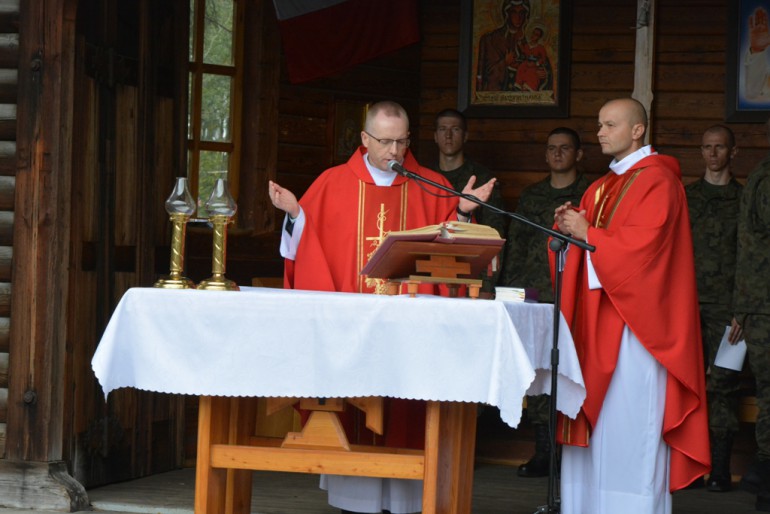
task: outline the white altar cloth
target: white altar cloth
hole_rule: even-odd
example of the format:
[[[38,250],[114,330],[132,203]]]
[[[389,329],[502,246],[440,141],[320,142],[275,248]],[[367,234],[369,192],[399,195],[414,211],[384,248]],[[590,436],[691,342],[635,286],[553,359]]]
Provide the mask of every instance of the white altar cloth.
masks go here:
[[[551,394],[551,350],[553,346],[553,304],[514,302],[505,301],[504,303],[532,365],[536,372],[536,377],[526,395]],[[582,374],[570,330],[564,318],[560,315],[559,339],[558,344],[559,354],[556,409],[574,419],[577,415],[586,395]]]
[[[503,302],[421,296],[417,298],[257,288],[234,292],[134,288],[126,292],[113,314],[91,363],[105,394],[124,386],[150,391],[211,396],[330,397],[385,396],[425,400],[476,402],[498,406],[503,420],[515,428],[521,419],[521,400],[535,378],[535,372]],[[580,403],[567,409],[577,411]]]

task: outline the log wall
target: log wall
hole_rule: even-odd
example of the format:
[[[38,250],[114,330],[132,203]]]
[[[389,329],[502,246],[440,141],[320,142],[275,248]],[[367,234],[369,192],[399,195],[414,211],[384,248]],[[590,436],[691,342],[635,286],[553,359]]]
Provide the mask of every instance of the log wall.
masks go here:
[[[13,214],[15,202],[16,142],[17,88],[17,73],[19,62],[19,6],[17,1],[3,0],[0,3],[0,458],[5,457],[6,425],[8,413],[9,345],[11,282],[11,268],[13,253]]]

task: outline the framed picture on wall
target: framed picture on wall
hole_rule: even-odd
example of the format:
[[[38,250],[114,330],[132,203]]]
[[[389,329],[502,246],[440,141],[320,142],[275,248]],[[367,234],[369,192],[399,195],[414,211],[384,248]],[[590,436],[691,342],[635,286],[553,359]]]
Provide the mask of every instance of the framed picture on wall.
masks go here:
[[[332,160],[333,164],[339,164],[347,162],[351,156],[360,145],[361,141],[360,133],[363,129],[368,107],[368,102],[356,100],[344,99],[342,100],[336,100],[333,107],[332,142],[333,153]]]
[[[726,79],[726,120],[730,122],[765,122],[770,115],[770,0],[737,0],[729,4],[728,45]]]
[[[569,94],[571,29],[570,2],[565,0],[468,0],[462,2],[458,89],[458,108],[468,116],[526,118],[565,117],[569,115]]]

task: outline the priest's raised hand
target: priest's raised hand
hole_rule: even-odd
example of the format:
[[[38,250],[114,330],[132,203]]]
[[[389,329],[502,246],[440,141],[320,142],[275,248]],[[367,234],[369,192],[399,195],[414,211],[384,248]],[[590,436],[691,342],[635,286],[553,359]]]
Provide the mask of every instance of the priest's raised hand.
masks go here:
[[[298,201],[295,195],[287,189],[282,187],[273,181],[269,181],[269,196],[272,203],[275,207],[289,214],[292,219],[297,218],[300,213],[300,209]]]

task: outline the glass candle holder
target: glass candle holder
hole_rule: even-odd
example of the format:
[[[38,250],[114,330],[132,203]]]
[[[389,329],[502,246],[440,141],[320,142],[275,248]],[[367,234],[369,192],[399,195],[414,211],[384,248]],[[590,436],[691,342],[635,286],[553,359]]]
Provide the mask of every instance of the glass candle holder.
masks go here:
[[[226,291],[239,290],[237,284],[225,277],[226,260],[227,228],[231,218],[236,212],[237,206],[230,193],[226,179],[218,179],[206,204],[206,208],[209,214],[209,220],[213,228],[212,255],[212,276],[199,284],[197,289],[212,290],[222,290]]]
[[[189,279],[182,275],[184,267],[184,251],[186,226],[189,219],[195,211],[195,203],[189,190],[187,178],[183,177],[177,177],[173,190],[165,202],[165,206],[172,224],[172,237],[170,253],[170,271],[169,275],[160,279],[155,283],[154,287],[177,289],[195,288],[195,284]]]

